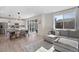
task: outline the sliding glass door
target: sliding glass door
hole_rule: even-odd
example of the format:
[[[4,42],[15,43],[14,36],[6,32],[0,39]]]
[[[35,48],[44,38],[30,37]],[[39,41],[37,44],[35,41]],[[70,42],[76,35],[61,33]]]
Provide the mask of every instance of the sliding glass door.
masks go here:
[[[35,20],[29,20],[28,23],[28,28],[29,32],[32,32],[36,31],[37,33],[38,29],[38,24],[37,19]]]

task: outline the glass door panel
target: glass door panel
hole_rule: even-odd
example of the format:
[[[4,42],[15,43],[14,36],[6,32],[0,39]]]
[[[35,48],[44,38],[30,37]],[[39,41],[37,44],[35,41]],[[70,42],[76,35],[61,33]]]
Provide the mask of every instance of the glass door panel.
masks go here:
[[[30,20],[28,23],[28,28],[29,32],[33,32],[37,30],[38,30],[38,25],[36,21],[34,20]]]

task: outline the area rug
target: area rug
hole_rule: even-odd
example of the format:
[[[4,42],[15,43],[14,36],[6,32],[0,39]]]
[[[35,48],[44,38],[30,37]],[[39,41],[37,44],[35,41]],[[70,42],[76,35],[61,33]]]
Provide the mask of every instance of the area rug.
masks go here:
[[[45,49],[47,48],[41,47],[35,52],[53,52],[54,50],[54,46],[52,46],[49,50]]]

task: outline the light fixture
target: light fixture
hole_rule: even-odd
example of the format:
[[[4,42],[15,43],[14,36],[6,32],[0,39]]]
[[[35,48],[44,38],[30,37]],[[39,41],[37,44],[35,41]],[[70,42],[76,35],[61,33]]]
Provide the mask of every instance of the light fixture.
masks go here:
[[[20,13],[21,12],[18,12],[18,16]]]
[[[18,19],[19,21],[21,17],[20,16],[21,13],[20,12],[19,10],[17,14],[18,14]]]

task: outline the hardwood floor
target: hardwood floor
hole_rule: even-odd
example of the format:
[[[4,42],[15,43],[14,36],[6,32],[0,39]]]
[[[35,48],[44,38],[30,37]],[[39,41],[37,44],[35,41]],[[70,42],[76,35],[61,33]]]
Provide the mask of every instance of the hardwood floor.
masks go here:
[[[43,46],[48,49],[52,46],[52,45],[45,42],[44,41],[43,39],[33,34],[34,35],[30,35],[30,37],[25,37],[12,40],[7,39],[4,35],[0,35],[0,52],[34,52],[35,51],[42,46]]]

